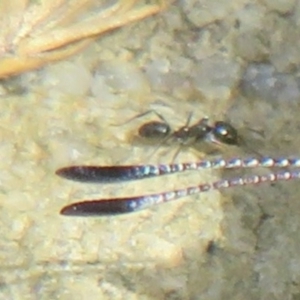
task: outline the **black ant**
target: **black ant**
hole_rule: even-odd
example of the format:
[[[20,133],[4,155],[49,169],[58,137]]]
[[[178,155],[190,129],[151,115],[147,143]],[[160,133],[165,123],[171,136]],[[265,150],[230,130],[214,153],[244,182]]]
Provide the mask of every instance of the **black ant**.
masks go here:
[[[154,110],[150,110],[134,118],[138,118],[150,113],[153,112],[162,121],[151,121],[146,123],[139,127],[138,132],[138,136],[152,143],[154,141],[158,141],[157,149],[162,145],[167,143],[170,141],[180,145],[181,146],[195,146],[199,143],[203,143],[204,142],[209,145],[215,144],[220,145],[239,145],[240,139],[236,129],[230,124],[224,121],[217,121],[211,125],[207,117],[201,119],[193,125],[189,125],[192,117],[192,113],[190,113],[185,125],[173,131],[170,126],[163,116]],[[180,150],[180,147],[174,155],[173,160],[176,158]],[[212,149],[212,153],[216,152],[216,149]]]
[[[203,141],[215,143],[220,144],[235,145],[239,145],[239,139],[237,131],[232,125],[226,122],[222,121],[216,121],[213,125],[209,125],[209,120],[207,117],[202,119],[193,125],[189,126],[188,123],[176,130],[172,131],[170,125],[165,122],[154,121],[148,122],[144,124],[139,128],[138,132],[139,136],[148,139],[173,139],[180,144],[185,145],[191,145],[195,143]]]

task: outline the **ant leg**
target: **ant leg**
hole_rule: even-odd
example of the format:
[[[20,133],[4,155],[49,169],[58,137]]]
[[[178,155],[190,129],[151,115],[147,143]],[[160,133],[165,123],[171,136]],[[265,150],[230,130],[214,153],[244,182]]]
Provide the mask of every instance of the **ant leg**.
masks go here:
[[[198,125],[209,126],[209,118],[210,117],[206,116],[202,118],[195,124]],[[193,111],[191,111],[188,116],[187,119],[186,123],[184,127],[188,127],[190,126],[193,114]]]
[[[178,156],[180,152],[182,147],[181,146],[183,145],[179,145],[176,150],[176,151],[173,156],[172,160],[172,164],[174,164],[176,159]]]
[[[189,127],[189,125],[190,125],[193,114],[193,112],[191,111],[188,116],[186,122],[187,123],[183,126],[185,127]]]
[[[152,113],[154,114],[161,120],[168,125],[170,125],[169,124],[165,118],[159,113],[155,110],[153,109],[151,109],[139,114],[138,114],[134,116],[122,123],[116,124],[111,124],[112,126],[116,126],[116,127],[128,124],[129,123],[136,119],[138,119],[148,115]]]
[[[192,110],[188,115],[185,125],[177,130],[177,131],[172,134],[174,135],[169,136],[169,138],[179,136],[180,139],[181,133],[181,132],[185,131],[189,126],[191,122],[193,114]],[[174,154],[172,159],[172,163],[175,163],[175,161],[179,154],[181,150],[182,146],[182,141],[177,148],[175,153]]]
[[[252,146],[249,145],[249,143],[247,143],[245,139],[240,136],[238,138],[238,142],[237,146],[243,147],[249,151],[251,152],[249,153],[253,153],[259,157],[261,157],[261,158],[265,155],[263,155],[252,147]]]
[[[161,147],[162,146],[169,141],[172,137],[172,135],[168,135],[167,137],[160,141],[160,142],[155,148],[152,152],[150,156],[149,155],[149,159],[153,157],[153,156]]]

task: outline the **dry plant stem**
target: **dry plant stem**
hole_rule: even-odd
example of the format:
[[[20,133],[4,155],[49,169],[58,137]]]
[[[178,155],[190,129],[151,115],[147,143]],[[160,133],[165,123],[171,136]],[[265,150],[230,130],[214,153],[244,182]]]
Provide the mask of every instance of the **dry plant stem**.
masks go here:
[[[66,58],[80,51],[100,35],[110,30],[147,17],[163,10],[166,6],[165,0],[161,0],[158,4],[146,4],[138,6],[138,0],[120,0],[109,8],[103,8],[103,12],[97,13],[90,13],[88,17],[84,17],[80,16],[84,10],[85,14],[95,6],[95,2],[86,0],[75,0],[71,1],[61,0],[54,0],[52,1],[44,0],[40,3],[34,4],[28,0],[14,0],[8,5],[0,4],[1,13],[5,12],[9,16],[0,21],[0,29],[6,30],[0,42],[0,78],[6,77],[43,66],[48,63]],[[82,20],[78,21],[79,16]]]

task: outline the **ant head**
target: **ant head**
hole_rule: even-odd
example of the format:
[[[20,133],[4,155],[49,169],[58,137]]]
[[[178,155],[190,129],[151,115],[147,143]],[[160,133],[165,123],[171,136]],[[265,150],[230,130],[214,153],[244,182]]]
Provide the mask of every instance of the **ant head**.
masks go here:
[[[239,139],[237,131],[233,126],[226,122],[222,121],[217,121],[213,129],[213,134],[214,138],[217,143],[221,143],[231,145],[238,145],[239,143]]]

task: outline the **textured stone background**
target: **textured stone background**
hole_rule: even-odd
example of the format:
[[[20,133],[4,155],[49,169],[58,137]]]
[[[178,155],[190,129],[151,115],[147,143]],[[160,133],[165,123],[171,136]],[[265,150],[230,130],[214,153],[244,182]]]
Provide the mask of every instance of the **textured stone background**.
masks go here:
[[[213,120],[228,120],[237,128],[249,146],[221,150],[224,156],[246,156],[255,152],[264,155],[295,155],[299,154],[300,98],[299,63],[300,59],[300,0],[264,0],[258,1],[236,0],[178,0],[164,13],[105,35],[84,52],[69,60],[0,83],[1,140],[0,209],[0,299],[232,299],[299,299],[300,261],[299,187],[297,182],[236,189],[229,192],[213,192],[176,201],[134,214],[108,218],[78,218],[64,217],[58,214],[61,207],[78,199],[104,198],[166,190],[216,179],[230,174],[216,171],[186,174],[141,182],[111,186],[78,184],[57,178],[54,173],[57,168],[72,164],[118,164],[171,162],[175,149],[162,146],[153,156],[154,146],[134,142],[137,128],[146,121],[156,119],[152,114],[120,126],[114,126],[152,108],[160,112],[175,128],[185,123],[188,114],[192,111],[195,120],[208,115]],[[183,149],[178,157],[179,161],[194,160],[207,156],[199,149]],[[255,172],[246,170],[235,174]],[[257,170],[261,175],[267,170]]]

